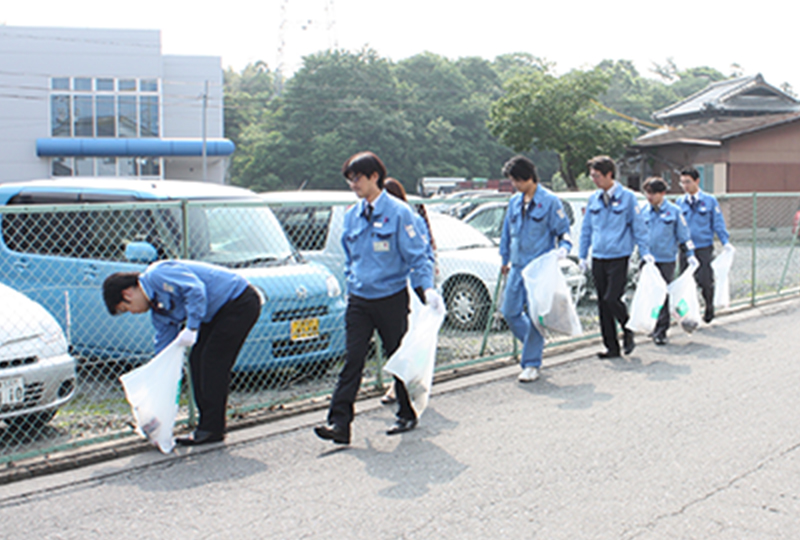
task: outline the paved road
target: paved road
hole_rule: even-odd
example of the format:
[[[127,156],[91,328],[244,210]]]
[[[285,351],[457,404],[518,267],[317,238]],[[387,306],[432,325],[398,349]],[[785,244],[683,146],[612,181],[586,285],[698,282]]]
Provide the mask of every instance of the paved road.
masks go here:
[[[309,427],[324,417],[319,411],[231,434],[227,445],[165,457],[155,452],[0,487],[0,526],[4,539],[279,538],[349,538],[736,539],[797,538],[800,534],[800,440],[797,413],[800,408],[800,375],[796,342],[800,301],[793,300],[725,317],[689,337],[673,327],[671,344],[661,349],[643,341],[630,358],[611,362],[592,358],[597,346],[547,358],[542,380],[525,386],[515,382],[516,367],[440,384],[417,430],[394,438],[383,435],[392,415],[375,400],[360,403],[351,448],[335,448],[315,438]]]

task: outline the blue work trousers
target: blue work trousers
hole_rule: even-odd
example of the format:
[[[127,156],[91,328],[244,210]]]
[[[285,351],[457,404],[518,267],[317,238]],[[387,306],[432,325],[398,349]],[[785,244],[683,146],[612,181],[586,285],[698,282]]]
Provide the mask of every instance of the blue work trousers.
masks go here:
[[[527,312],[527,294],[521,272],[522,268],[512,265],[509,271],[506,284],[502,308],[503,315],[514,336],[523,343],[521,361],[521,367],[540,367],[542,363],[542,358],[544,343],[544,338],[533,324]]]

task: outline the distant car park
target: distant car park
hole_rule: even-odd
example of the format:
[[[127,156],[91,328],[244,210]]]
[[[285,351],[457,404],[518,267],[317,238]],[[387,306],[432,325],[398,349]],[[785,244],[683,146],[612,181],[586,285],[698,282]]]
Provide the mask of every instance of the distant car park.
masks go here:
[[[429,211],[428,215],[437,249],[437,287],[445,299],[448,312],[447,321],[451,328],[470,331],[484,328],[497,287],[501,261],[497,245],[482,233],[455,217]],[[274,205],[273,210],[289,236],[305,258],[327,265],[342,282],[345,257],[341,242],[345,210],[358,200],[350,191],[294,191],[261,193],[262,199]],[[568,281],[576,294],[581,294],[585,280],[575,264],[577,274],[568,275]],[[420,199],[411,199],[412,204],[424,202]],[[502,298],[501,290],[497,304]]]

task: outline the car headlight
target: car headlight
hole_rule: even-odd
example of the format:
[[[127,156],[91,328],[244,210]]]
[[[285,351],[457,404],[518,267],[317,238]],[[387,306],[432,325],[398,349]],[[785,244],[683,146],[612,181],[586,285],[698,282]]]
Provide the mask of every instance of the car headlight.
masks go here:
[[[326,282],[328,294],[328,296],[334,298],[340,296],[342,293],[341,288],[338,281],[335,277],[331,275],[326,278]]]

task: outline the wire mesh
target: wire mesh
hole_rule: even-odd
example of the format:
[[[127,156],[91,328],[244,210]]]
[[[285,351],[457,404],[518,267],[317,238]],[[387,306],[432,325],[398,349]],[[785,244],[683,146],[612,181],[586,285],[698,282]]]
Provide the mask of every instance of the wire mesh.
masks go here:
[[[149,315],[109,315],[102,299],[101,282],[114,271],[143,271],[149,261],[137,247],[151,245],[157,260],[184,258],[222,265],[244,275],[265,296],[265,305],[236,362],[229,400],[230,422],[236,423],[243,413],[328,394],[333,388],[345,353],[344,312],[346,305],[341,237],[344,212],[356,201],[337,194],[285,195],[279,201],[266,194],[263,202],[199,201],[62,205],[13,205],[3,208],[0,244],[0,458],[0,463],[131,433],[132,416],[118,377],[152,357],[153,330]],[[447,200],[412,200],[414,205],[425,203],[436,248],[436,282],[449,311],[438,340],[437,369],[511,355],[516,345],[499,312],[503,294],[498,247],[494,241],[448,211]],[[796,293],[800,284],[800,244],[799,240],[800,194],[745,194],[718,196],[736,251],[731,277],[731,296],[734,303],[751,303],[780,294]],[[563,267],[587,337],[598,333],[596,296],[589,277],[568,257]],[[367,360],[364,383],[368,388],[382,387],[379,356],[374,346]],[[185,384],[180,399],[179,422],[191,423],[191,396]],[[637,262],[631,264],[629,293],[634,289]],[[548,336],[548,345],[558,342],[558,337]],[[497,205],[496,200],[471,202]],[[581,216],[579,204],[571,210]]]

